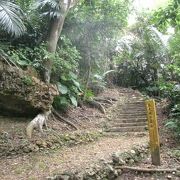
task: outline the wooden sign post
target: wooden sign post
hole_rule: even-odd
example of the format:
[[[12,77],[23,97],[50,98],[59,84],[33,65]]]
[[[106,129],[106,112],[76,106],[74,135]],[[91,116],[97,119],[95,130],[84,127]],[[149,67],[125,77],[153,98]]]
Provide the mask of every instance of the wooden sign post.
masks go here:
[[[154,100],[148,100],[144,103],[146,103],[147,117],[148,121],[148,125],[150,141],[150,146],[152,162],[153,165],[160,165],[160,149],[159,138],[158,127],[157,118],[155,102]]]

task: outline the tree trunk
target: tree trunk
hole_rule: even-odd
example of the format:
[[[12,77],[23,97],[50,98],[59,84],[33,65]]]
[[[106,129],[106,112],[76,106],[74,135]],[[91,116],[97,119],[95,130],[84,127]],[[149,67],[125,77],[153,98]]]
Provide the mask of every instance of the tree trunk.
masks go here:
[[[83,100],[87,99],[86,98],[86,94],[87,92],[90,79],[91,71],[91,58],[89,50],[88,50],[87,54],[87,58],[88,62],[87,60],[88,64],[87,77],[85,85],[84,95]]]
[[[58,40],[62,30],[64,22],[65,16],[65,15],[59,18],[55,18],[51,19],[50,23],[49,36],[47,43],[48,43],[48,47],[47,49],[49,53],[55,53],[56,51]],[[52,67],[53,63],[51,59],[47,59],[44,63],[44,81],[47,83],[51,82],[50,81]]]
[[[60,36],[64,23],[65,18],[70,9],[71,8],[76,5],[77,1],[75,0],[68,0],[66,3],[64,0],[60,0],[62,4],[62,11],[60,17],[56,18],[58,17],[51,18],[49,28],[49,37],[47,41],[48,45],[48,49],[47,47],[48,52],[53,53],[57,52],[56,51],[58,40]],[[48,83],[50,82],[52,66],[53,64],[52,60],[48,59],[44,62],[44,80],[47,84]]]

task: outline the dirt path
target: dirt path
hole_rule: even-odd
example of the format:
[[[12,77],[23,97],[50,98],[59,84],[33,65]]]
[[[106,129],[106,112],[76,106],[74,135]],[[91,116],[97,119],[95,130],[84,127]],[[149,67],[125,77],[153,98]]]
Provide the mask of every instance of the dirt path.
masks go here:
[[[85,145],[81,145],[70,148],[64,148],[53,153],[51,152],[45,152],[42,154],[35,154],[33,157],[32,155],[22,156],[10,159],[4,159],[0,160],[0,170],[1,168],[0,179],[3,180],[13,180],[20,179],[24,180],[29,179],[45,179],[45,177],[52,175],[55,173],[59,173],[70,170],[72,171],[81,170],[86,168],[92,164],[96,163],[101,159],[108,160],[113,152],[120,151],[125,151],[131,149],[135,145],[139,145],[147,143],[147,137],[136,137],[128,135],[130,136],[103,137],[99,141],[89,144]]]
[[[37,152],[36,154],[31,153],[29,154],[9,157],[0,159],[0,170],[1,168],[0,177],[1,180],[42,180],[46,177],[61,173],[65,171],[70,171],[72,172],[85,170],[87,168],[103,159],[106,161],[108,161],[113,152],[121,151],[122,152],[132,149],[133,145],[138,145],[147,144],[147,136],[145,135],[142,137],[134,136],[134,134],[113,136],[112,137],[111,133],[107,136],[100,137],[98,141],[92,142],[88,144],[77,145],[72,147],[64,147],[60,149],[52,150],[45,149],[41,152]],[[80,130],[88,131],[95,130],[100,130],[104,129],[104,124],[108,119],[113,120],[117,117],[119,117],[119,111],[126,98],[130,95],[133,97],[139,96],[138,92],[132,90],[122,89],[109,89],[100,96],[104,98],[107,97],[118,98],[113,104],[106,107],[106,114],[101,114],[97,109],[86,107],[78,108],[74,109],[69,112],[69,117],[72,122],[77,124]],[[27,141],[26,140],[23,130],[28,122],[20,121],[10,122],[4,119],[3,122],[2,131],[9,135],[13,139],[17,139],[20,137],[24,137],[23,141]],[[57,132],[67,132],[68,129],[65,125],[52,121],[50,128],[54,129]],[[21,136],[17,136],[20,129],[21,131]]]

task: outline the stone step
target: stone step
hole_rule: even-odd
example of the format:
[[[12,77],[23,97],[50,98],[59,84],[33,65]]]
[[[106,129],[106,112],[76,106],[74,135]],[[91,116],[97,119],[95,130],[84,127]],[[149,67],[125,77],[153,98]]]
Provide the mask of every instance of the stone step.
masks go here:
[[[132,113],[133,114],[129,113],[122,113],[118,114],[118,117],[121,118],[123,117],[128,118],[133,118],[134,117],[135,118],[144,117],[144,118],[148,115],[145,113],[136,113],[138,114]]]
[[[128,115],[124,115],[122,116],[123,115],[119,116],[114,120],[123,120],[121,119],[125,120],[123,119],[128,120],[132,120],[143,119],[147,119],[147,116],[139,116],[135,115],[137,116],[133,115],[135,116]]]
[[[110,126],[113,127],[125,127],[138,126],[146,126],[147,124],[147,122],[145,121],[141,122],[132,122],[134,123],[130,122],[124,122],[126,123],[118,122],[112,122]]]
[[[120,104],[122,105],[118,105],[122,108],[129,108],[134,109],[132,108],[139,109],[143,109],[144,108],[145,110],[146,106],[143,104]]]
[[[140,110],[142,109],[146,110],[146,107],[143,105],[132,105],[134,106],[128,105],[123,105],[119,107],[122,109],[128,109],[126,108],[131,109],[133,110],[134,109]]]
[[[124,107],[119,107],[119,110],[122,111],[129,111],[127,110],[135,112],[136,111],[142,111],[146,112],[146,111],[145,107],[140,108],[138,107],[130,107],[128,106],[126,107],[122,106]]]
[[[118,113],[119,115],[123,114],[127,114],[127,113],[132,115],[135,114],[135,115],[139,114],[141,114],[139,115],[144,114],[142,115],[147,114],[146,111],[127,111],[129,110],[125,111],[119,110]]]
[[[128,101],[124,104],[131,105],[141,104],[145,105],[145,101],[141,101],[136,100],[132,101]]]
[[[125,107],[127,106],[125,106],[119,107],[119,110],[125,110],[138,111],[146,111],[146,108],[144,107],[131,107],[129,106]]]
[[[121,113],[123,112],[119,112],[117,117],[121,118],[119,119],[124,118],[146,118],[147,117],[147,113],[146,112],[142,113],[137,113],[125,112]],[[158,111],[157,114],[158,117],[160,115]]]
[[[137,110],[132,111],[128,109],[129,110],[121,110],[117,113],[128,114],[126,113],[131,114],[147,114],[146,111],[141,110],[137,111]]]
[[[140,137],[148,136],[149,132],[148,134],[148,131],[141,131],[139,132],[121,132],[123,133],[117,132],[104,132],[104,135],[107,136],[111,137],[115,137],[122,136],[120,137],[125,136]]]
[[[110,122],[113,123],[130,123],[143,122],[147,122],[147,118],[132,118],[128,119],[122,118],[124,119],[117,119]]]
[[[130,105],[129,105],[123,104],[125,105],[120,105],[120,107],[125,108],[135,109],[133,108],[137,109],[145,109],[146,108],[144,104],[140,105],[142,104]]]
[[[145,112],[133,112],[135,113],[129,112],[118,112],[117,117],[120,116],[125,116],[136,117],[143,116],[141,117],[146,117],[147,115],[147,113]]]
[[[147,127],[148,126],[134,126],[130,127],[113,127],[106,130],[109,132],[139,132],[146,131]]]
[[[127,108],[134,109],[132,108],[139,109],[137,108],[141,109],[145,109],[146,108],[144,104],[140,105],[142,104],[137,104],[135,105],[125,105],[121,107],[123,108]]]
[[[123,109],[141,109],[139,110],[143,109],[146,110],[146,107],[143,105],[125,105],[121,107],[123,108],[121,109],[125,108]]]
[[[117,118],[111,121],[114,122],[142,122],[147,121],[147,118],[145,117],[121,117]]]
[[[142,117],[147,116],[147,113],[145,112],[130,112],[132,111],[122,112],[120,110],[120,113],[119,111],[117,115],[120,116],[127,116],[127,115],[135,117],[133,116],[144,116]]]
[[[140,102],[144,102],[146,100],[142,97],[138,96],[139,97],[132,97],[134,98],[130,97],[128,98],[126,102],[135,102],[133,101]]]

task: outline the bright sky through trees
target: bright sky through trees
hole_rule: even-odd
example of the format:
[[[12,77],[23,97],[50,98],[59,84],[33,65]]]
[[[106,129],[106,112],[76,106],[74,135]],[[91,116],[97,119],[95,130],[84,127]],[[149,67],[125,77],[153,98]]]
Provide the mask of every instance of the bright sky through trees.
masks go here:
[[[133,4],[133,8],[134,8],[136,12],[142,12],[143,10],[147,10],[145,11],[150,10],[157,9],[157,8],[165,6],[167,4],[168,0],[134,0]],[[130,25],[134,23],[135,23],[136,19],[135,21],[135,15],[134,13],[130,15],[129,18],[129,23]]]

